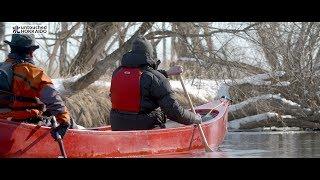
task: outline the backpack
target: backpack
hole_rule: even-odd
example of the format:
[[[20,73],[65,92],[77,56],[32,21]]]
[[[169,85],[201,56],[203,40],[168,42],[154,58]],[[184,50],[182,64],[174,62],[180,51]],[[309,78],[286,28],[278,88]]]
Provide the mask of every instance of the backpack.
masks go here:
[[[6,62],[2,62],[4,63],[0,63],[0,111],[2,107],[6,109],[11,107],[9,106],[16,101],[33,103],[37,103],[38,102],[36,98],[29,97],[17,96],[12,92],[12,86],[14,73],[13,70],[13,66],[17,64],[19,62],[12,63]]]
[[[0,64],[0,108],[8,108],[8,106],[12,101],[14,99],[14,95],[12,93],[12,89],[13,73],[13,69],[12,71],[13,63],[3,62],[1,63]]]
[[[1,64],[0,62],[0,91],[11,92],[13,75],[13,69],[12,71],[13,64],[11,63],[6,62],[2,62]]]

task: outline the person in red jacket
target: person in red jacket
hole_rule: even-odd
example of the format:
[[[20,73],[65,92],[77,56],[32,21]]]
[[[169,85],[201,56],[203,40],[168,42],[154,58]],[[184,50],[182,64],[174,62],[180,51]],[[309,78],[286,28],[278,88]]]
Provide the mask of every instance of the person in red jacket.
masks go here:
[[[11,42],[5,40],[4,42],[10,45],[11,51],[4,63],[0,63],[0,119],[5,119],[18,122],[23,122],[36,123],[42,120],[46,117],[55,116],[59,125],[57,128],[53,129],[51,133],[54,138],[56,138],[54,134],[57,132],[63,137],[70,126],[70,115],[61,97],[58,92],[54,87],[51,78],[45,74],[44,70],[36,66],[33,60],[33,54],[35,50],[39,48],[39,46],[35,44],[35,40],[34,35],[24,34],[13,34]]]

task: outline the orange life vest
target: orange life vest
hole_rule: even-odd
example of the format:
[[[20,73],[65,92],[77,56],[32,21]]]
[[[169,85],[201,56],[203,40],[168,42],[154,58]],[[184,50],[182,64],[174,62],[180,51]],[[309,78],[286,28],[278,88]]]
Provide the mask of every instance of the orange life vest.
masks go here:
[[[44,73],[42,69],[39,68],[30,63],[21,63],[15,64],[12,68],[13,74],[11,92],[12,98],[6,101],[6,108],[1,107],[0,112],[0,119],[6,119],[15,121],[19,121],[41,115],[44,110],[44,104],[36,97],[40,97],[40,92],[43,86],[47,84],[52,84],[51,79]],[[8,59],[6,62],[12,62],[13,60]]]

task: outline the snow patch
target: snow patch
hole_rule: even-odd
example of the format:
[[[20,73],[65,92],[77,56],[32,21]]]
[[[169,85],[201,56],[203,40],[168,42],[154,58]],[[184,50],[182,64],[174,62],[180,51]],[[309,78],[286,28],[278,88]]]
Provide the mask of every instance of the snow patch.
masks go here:
[[[271,77],[280,76],[284,75],[284,72],[280,71],[279,72],[271,73],[260,74],[248,77],[241,79],[232,80],[228,79],[224,80],[219,80],[197,79],[185,79],[185,85],[189,93],[203,100],[208,101],[219,98],[222,96],[230,97],[229,90],[230,86],[241,83],[249,83],[257,85],[269,85],[272,83],[269,81],[262,81]],[[57,79],[53,79],[54,86],[60,93],[65,91],[63,84],[65,82],[74,82],[80,78],[83,74],[78,75],[64,79],[61,78]],[[100,80],[93,83],[92,85],[104,88],[109,88],[112,82],[104,81],[100,81]],[[170,84],[173,89],[183,90],[180,81],[170,80]],[[186,59],[184,60],[189,60],[193,58]],[[293,101],[288,102],[293,104]],[[288,85],[289,82],[284,84]]]
[[[65,82],[74,82],[79,79],[82,75],[78,74],[78,75],[68,78],[62,79],[64,78],[52,79],[55,89],[60,92],[64,92],[65,90],[65,88],[63,84]]]
[[[280,95],[277,95],[273,96],[274,98],[279,99],[284,103],[288,104],[292,106],[300,107],[300,105],[290,100],[284,99],[286,98],[281,98]]]
[[[270,85],[273,83],[270,81],[265,81],[268,79],[272,77],[280,77],[286,74],[285,73],[284,71],[276,71],[278,72],[259,74],[255,75],[239,79],[233,79],[235,80],[229,79],[228,79],[221,81],[220,79],[220,84],[217,92],[215,98],[219,98],[224,95],[228,97],[230,97],[229,92],[229,87],[232,86],[244,84],[261,85]],[[289,86],[290,84],[290,82],[284,81],[285,82],[280,82],[275,84],[274,86]]]
[[[209,101],[213,99],[214,97],[219,96],[219,98],[224,95],[225,96],[229,97],[229,92],[228,94],[229,86],[223,85],[223,81],[210,80],[202,79],[195,79],[193,80],[189,79],[185,79],[185,85],[188,92],[189,93],[205,101]],[[76,76],[64,79],[63,78],[53,79],[53,82],[56,89],[60,92],[64,92],[65,90],[63,83],[66,82],[74,82],[79,79],[82,75],[76,75]],[[107,81],[97,80],[99,81],[96,81],[92,84],[91,85],[103,88],[108,88],[111,86],[111,82]],[[183,90],[182,86],[180,82],[175,80],[169,80],[170,84],[173,89],[176,89]],[[222,86],[222,88],[219,87]]]
[[[258,101],[261,100],[271,99],[272,98],[281,100],[284,103],[292,106],[299,107],[300,107],[300,105],[292,101],[281,97],[280,94],[272,95],[274,94],[268,94],[264,95],[258,96],[251,98],[250,98],[237,104],[231,105],[229,108],[229,112],[232,112],[242,108],[247,105]]]
[[[60,92],[61,92],[65,91],[64,84],[63,86],[64,79],[52,79],[53,84],[56,90]]]
[[[219,98],[223,96],[230,97],[229,90],[230,86],[227,86],[229,85],[222,83],[224,84],[221,84],[216,94],[215,98]]]
[[[178,62],[179,60],[182,61],[197,61],[196,58],[184,57],[179,57]]]
[[[292,119],[294,118],[294,116],[288,115],[282,115],[281,118],[285,118]]]
[[[111,86],[111,82],[105,81],[97,81],[92,84],[92,85],[103,88],[107,88]]]
[[[270,85],[271,83],[271,81],[264,81],[272,77],[280,77],[284,75],[286,73],[283,71],[277,71],[279,72],[275,72],[269,73],[259,74],[247,77],[241,79],[237,79],[233,80],[231,84],[229,85],[236,85],[250,83],[248,84],[259,85]]]
[[[63,84],[65,82],[74,82],[78,80],[79,78],[83,76],[83,75],[80,74],[69,78],[64,78],[66,79],[60,78],[56,79],[52,79],[55,89],[60,92],[64,92],[66,90]],[[111,82],[106,81],[102,81],[98,80],[91,84],[91,85],[104,88],[110,87],[111,83]]]
[[[285,87],[289,86],[290,84],[290,82],[286,81],[282,81],[284,82],[279,82],[274,85],[274,86]]]
[[[203,100],[207,101],[211,100],[215,97],[216,97],[220,87],[222,83],[218,81],[211,80],[197,79],[192,80],[188,79],[185,80],[185,85],[188,92],[189,93]],[[170,83],[172,89],[176,89],[183,90],[182,86],[180,81],[171,80]]]

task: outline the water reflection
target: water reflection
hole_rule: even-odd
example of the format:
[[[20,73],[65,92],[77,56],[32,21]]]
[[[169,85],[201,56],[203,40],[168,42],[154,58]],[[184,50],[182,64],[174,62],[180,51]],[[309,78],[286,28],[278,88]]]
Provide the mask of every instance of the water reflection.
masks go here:
[[[288,131],[286,132],[229,132],[226,136],[224,143],[214,152],[209,153],[205,153],[203,150],[195,152],[169,156],[166,156],[166,158],[174,157],[177,158],[181,157],[182,158],[316,158],[320,157],[320,132],[308,132]]]
[[[316,132],[305,132],[289,131],[287,132],[229,132],[226,137],[224,143],[220,146],[220,150],[228,155],[228,157],[262,157],[268,158],[277,157],[286,158],[307,157],[305,158],[314,157],[320,157],[320,133]]]

